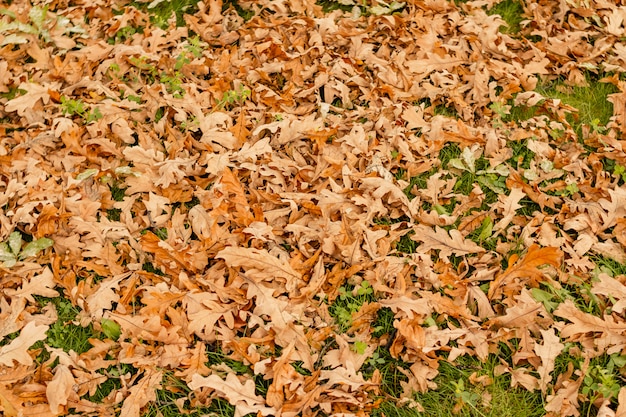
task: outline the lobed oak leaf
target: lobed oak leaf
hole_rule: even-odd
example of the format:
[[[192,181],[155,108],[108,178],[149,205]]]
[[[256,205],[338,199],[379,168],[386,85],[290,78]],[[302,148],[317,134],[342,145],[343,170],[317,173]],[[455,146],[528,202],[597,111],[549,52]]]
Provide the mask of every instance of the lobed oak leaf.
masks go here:
[[[25,90],[26,94],[21,95],[8,101],[5,106],[5,112],[11,112],[16,111],[20,116],[24,116],[26,110],[32,110],[40,99],[46,105],[50,100],[50,96],[49,91],[51,87],[48,85],[42,85],[26,82],[24,82],[19,85],[19,90]],[[57,84],[51,89],[57,89],[58,84]]]
[[[52,413],[59,414],[63,411],[62,406],[66,405],[70,396],[75,393],[73,389],[76,383],[73,375],[69,368],[66,365],[60,364],[55,368],[54,376],[46,387],[46,396]]]
[[[524,191],[520,188],[512,188],[510,194],[507,196],[498,196],[500,201],[496,204],[496,208],[501,207],[503,210],[503,218],[501,219],[494,225],[493,230],[498,233],[506,228],[512,221],[516,214],[516,210],[522,207],[519,202],[525,195]]]
[[[520,386],[530,391],[536,390],[539,386],[539,381],[537,378],[530,374],[529,369],[523,367],[510,370],[511,376],[511,387],[515,387]]]
[[[599,281],[594,283],[591,290],[592,294],[602,295],[616,300],[613,304],[612,308],[613,312],[620,314],[626,309],[626,285],[604,273],[598,275]]]
[[[129,395],[125,398],[120,412],[120,416],[129,417],[139,417],[141,409],[149,402],[156,400],[156,389],[161,389],[161,381],[163,377],[163,372],[153,369],[148,368],[141,379],[136,380],[135,385],[131,386],[129,390]]]
[[[203,377],[199,375],[193,375],[192,379],[188,386],[191,390],[197,390],[201,388],[209,388],[219,393],[219,395],[227,399],[231,405],[235,406],[234,417],[242,417],[249,413],[259,413],[264,416],[276,415],[276,410],[272,407],[268,407],[262,397],[255,394],[255,385],[253,380],[247,378],[243,384],[234,373],[228,373],[225,380],[214,374],[207,377]]]
[[[572,416],[576,417],[580,415],[578,407],[578,392],[583,379],[584,378],[579,378],[575,381],[569,380],[563,382],[562,387],[554,394],[547,395],[546,401],[545,410],[549,412],[555,413],[555,415],[565,417]]]
[[[47,325],[38,325],[33,320],[23,327],[18,337],[7,345],[0,347],[0,363],[9,367],[13,367],[13,360],[24,365],[30,366],[33,362],[28,350],[33,344],[46,338],[46,333],[49,328]]]
[[[448,257],[452,255],[460,256],[475,253],[482,253],[486,250],[469,239],[464,239],[460,231],[452,229],[448,232],[444,229],[437,226],[433,229],[420,224],[414,227],[415,234],[411,236],[412,240],[423,242],[419,249],[421,253],[433,249],[440,250],[440,257]]]
[[[102,318],[103,312],[112,309],[113,303],[117,303],[120,299],[120,295],[118,294],[120,281],[130,276],[132,273],[126,273],[119,276],[108,278],[100,282],[96,291],[95,291],[86,298],[86,308],[92,316],[93,318],[98,319]]]
[[[543,345],[535,342],[534,350],[537,356],[540,357],[542,362],[537,371],[539,375],[539,386],[542,392],[545,393],[548,385],[551,382],[552,378],[550,374],[554,369],[556,357],[562,352],[565,346],[560,342],[560,338],[555,333],[554,327],[547,330],[540,330],[543,338]]]
[[[488,295],[489,299],[499,296],[507,285],[512,283],[516,279],[520,279],[524,282],[529,281],[534,283],[543,279],[543,272],[538,267],[544,265],[550,265],[557,268],[561,263],[562,253],[559,249],[551,247],[539,248],[539,246],[533,244],[528,250],[527,254],[523,259],[519,260],[516,255],[510,256],[508,268],[493,281],[489,288]]]
[[[273,280],[277,278],[281,278],[289,282],[294,280],[298,281],[302,279],[302,275],[296,271],[287,263],[271,255],[264,249],[234,247],[230,246],[225,248],[218,252],[215,258],[222,258],[230,268],[241,267],[246,270],[248,275],[254,276],[260,280]]]
[[[580,311],[570,299],[560,304],[561,305],[552,313],[556,316],[564,318],[571,322],[562,327],[560,334],[562,338],[567,339],[579,338],[589,333],[595,334],[602,333],[599,337],[597,335],[593,337],[593,342],[599,349],[608,349],[608,353],[618,352],[626,346],[626,324],[621,321],[617,321],[613,316],[607,315],[602,318]]]

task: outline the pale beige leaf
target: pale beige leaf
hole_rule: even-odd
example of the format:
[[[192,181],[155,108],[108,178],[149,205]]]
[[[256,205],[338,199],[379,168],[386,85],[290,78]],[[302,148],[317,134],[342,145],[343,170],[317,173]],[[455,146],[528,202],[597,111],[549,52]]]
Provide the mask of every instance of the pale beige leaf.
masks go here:
[[[259,279],[269,279],[282,278],[288,280],[301,280],[301,274],[297,272],[287,263],[271,255],[264,249],[247,248],[237,247],[227,247],[219,252],[215,257],[224,259],[227,265],[231,267],[242,267],[250,276],[254,276]]]
[[[253,380],[247,378],[243,384],[234,373],[228,373],[225,380],[215,374],[205,377],[198,375],[193,375],[192,379],[188,386],[191,390],[197,390],[201,388],[209,388],[214,390],[220,394],[224,398],[228,400],[230,404],[235,406],[235,417],[242,417],[249,413],[259,413],[264,416],[276,415],[276,410],[272,407],[268,407],[265,402],[264,398],[255,394],[255,385]]]
[[[485,252],[485,249],[468,239],[464,239],[461,233],[457,230],[453,229],[448,232],[440,227],[435,227],[435,229],[421,225],[414,226],[415,234],[411,236],[411,239],[422,243],[419,248],[419,251],[424,253],[432,249],[440,250],[440,257],[448,257],[452,255],[459,256],[468,254]]]
[[[24,116],[26,109],[32,109],[40,99],[46,105],[50,99],[49,90],[50,86],[46,86],[34,83],[24,82],[19,85],[19,89],[26,91],[26,94],[20,95],[7,102],[4,109],[8,112],[16,111],[20,116]]]
[[[578,407],[578,392],[583,378],[580,378],[575,381],[570,380],[564,381],[562,386],[555,394],[551,394],[546,397],[547,402],[545,406],[546,411],[555,413],[558,416],[568,417],[572,416],[576,417],[580,415]]]
[[[603,295],[609,298],[612,298],[616,300],[612,307],[613,312],[620,314],[626,309],[626,286],[617,280],[604,273],[598,275],[599,281],[594,283],[591,290],[593,294],[599,295]]]
[[[34,362],[27,350],[35,343],[46,338],[46,332],[50,327],[46,325],[38,325],[33,320],[23,327],[18,337],[7,345],[0,347],[0,364],[12,367],[14,360],[21,364],[29,366]]]
[[[554,328],[546,330],[540,330],[543,338],[543,344],[535,343],[534,350],[537,356],[541,358],[541,364],[537,370],[539,377],[539,385],[542,392],[545,393],[549,383],[552,381],[551,373],[554,369],[556,357],[560,354],[565,346],[561,343],[559,338],[555,333]]]
[[[67,404],[68,399],[73,392],[73,389],[76,382],[72,373],[66,365],[60,364],[55,368],[54,376],[48,384],[46,388],[46,397],[52,412],[57,414],[62,412],[61,406]]]
[[[133,386],[129,388],[129,395],[125,398],[120,412],[120,416],[129,417],[139,417],[142,408],[149,402],[156,400],[156,389],[161,388],[161,382],[163,375],[162,371],[159,371],[154,368],[148,368],[145,372],[142,378],[137,381]]]
[[[516,214],[516,210],[522,207],[518,202],[526,195],[521,188],[513,188],[508,196],[504,196],[502,195],[498,196],[499,200],[494,207],[496,209],[503,209],[502,217],[493,227],[494,232],[499,232],[504,230],[511,222]]]

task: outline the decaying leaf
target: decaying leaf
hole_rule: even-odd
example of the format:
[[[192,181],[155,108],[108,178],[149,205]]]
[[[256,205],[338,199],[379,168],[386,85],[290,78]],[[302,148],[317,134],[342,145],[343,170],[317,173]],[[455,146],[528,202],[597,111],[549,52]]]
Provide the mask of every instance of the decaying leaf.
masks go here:
[[[503,293],[509,292],[514,293],[519,284],[517,280],[534,285],[545,279],[542,272],[539,267],[545,265],[550,265],[556,268],[560,265],[562,254],[559,249],[551,247],[541,248],[536,245],[532,245],[528,250],[525,256],[520,259],[516,255],[512,255],[509,259],[509,266],[504,272],[497,276],[495,280],[490,284],[488,296],[491,300]],[[512,286],[513,290],[507,290],[507,286]]]
[[[255,394],[254,382],[249,379],[242,383],[234,373],[227,373],[225,380],[214,374],[207,377],[202,377],[198,375],[194,375],[191,382],[188,385],[190,389],[195,390],[202,388],[208,388],[215,391],[220,395],[227,399],[231,404],[235,405],[235,416],[241,417],[249,413],[254,412],[259,413],[264,416],[273,415],[277,412],[273,407],[266,406],[263,398]]]
[[[626,219],[626,80],[626,15],[622,1],[324,1],[190,1],[173,8],[169,1],[99,3],[14,0],[0,6],[0,361],[0,414],[11,416],[139,416],[168,407],[183,415],[213,406],[216,398],[231,403],[237,415],[375,415],[387,410],[385,403],[412,405],[423,414],[432,414],[427,400],[414,401],[414,391],[436,390],[441,360],[499,361],[495,379],[506,373],[514,390],[527,390],[543,398],[548,417],[575,415],[586,406],[589,414],[622,416],[626,411],[626,392],[616,383],[626,343]],[[488,378],[478,372],[460,381],[452,410],[486,415],[497,411],[498,397],[491,398]]]

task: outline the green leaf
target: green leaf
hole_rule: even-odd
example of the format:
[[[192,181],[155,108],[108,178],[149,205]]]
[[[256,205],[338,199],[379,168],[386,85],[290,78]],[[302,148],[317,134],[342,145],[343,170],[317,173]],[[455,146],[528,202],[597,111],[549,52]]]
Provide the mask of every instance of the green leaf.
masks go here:
[[[463,160],[469,171],[473,173],[475,172],[475,157],[473,153],[468,146],[463,151],[461,155],[461,157]]]
[[[14,255],[17,255],[20,251],[22,244],[22,236],[20,232],[16,231],[15,231],[10,234],[7,242],[9,247]]]
[[[482,225],[481,226],[481,232],[478,238],[479,241],[483,241],[490,237],[491,237],[493,228],[493,222],[489,216],[487,216],[483,221]]]
[[[116,175],[132,175],[137,177],[141,175],[140,173],[134,172],[130,166],[120,166],[122,167],[117,167],[114,171]]]
[[[552,301],[554,295],[546,291],[542,290],[538,288],[532,288],[531,293],[532,297],[537,301],[543,303],[548,312],[551,312],[555,310],[559,304],[559,303]]]
[[[16,31],[21,32],[25,34],[38,34],[38,30],[31,25],[17,21],[14,21],[9,23],[0,22],[0,33],[3,33],[11,31]]]
[[[1,46],[13,44],[15,45],[18,44],[24,44],[29,42],[29,38],[22,35],[14,34],[12,34],[5,37],[0,45]]]
[[[100,324],[103,332],[105,336],[112,340],[117,341],[121,333],[120,325],[110,319],[102,318]]]
[[[20,259],[23,259],[37,255],[41,251],[53,245],[53,240],[48,238],[41,238],[36,240],[29,243],[22,251],[19,256]]]
[[[29,14],[30,19],[35,25],[38,29],[42,29],[44,25],[48,9],[48,6],[42,8],[35,6],[30,9]]]
[[[16,14],[12,11],[8,9],[4,8],[0,8],[0,14],[3,15],[8,16],[11,18],[16,19]]]
[[[6,263],[11,261],[15,261],[16,256],[10,249],[8,244],[4,242],[3,242],[1,243],[0,244],[0,261],[6,264]]]
[[[88,169],[77,175],[76,179],[80,181],[87,179],[99,173],[99,170],[94,168],[90,169]]]
[[[362,341],[356,341],[353,346],[353,350],[357,353],[361,355],[365,353],[367,347],[367,343],[366,343]]]
[[[448,167],[451,167],[466,171],[468,170],[468,169],[461,159],[457,158],[454,158],[448,161]]]

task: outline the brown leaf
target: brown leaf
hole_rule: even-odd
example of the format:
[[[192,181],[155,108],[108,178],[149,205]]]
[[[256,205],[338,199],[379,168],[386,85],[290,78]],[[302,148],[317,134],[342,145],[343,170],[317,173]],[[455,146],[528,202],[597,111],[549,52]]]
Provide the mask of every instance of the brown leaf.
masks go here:
[[[551,373],[554,369],[555,361],[556,357],[562,352],[565,346],[560,342],[560,338],[555,334],[555,330],[553,328],[548,330],[540,330],[543,337],[543,344],[535,343],[534,349],[537,356],[540,357],[542,362],[537,371],[539,375],[539,386],[542,392],[545,393],[549,384],[552,380]]]
[[[234,373],[228,373],[225,380],[214,374],[207,377],[202,377],[199,375],[193,375],[192,380],[187,386],[192,390],[198,390],[201,388],[209,388],[217,392],[219,396],[228,400],[231,405],[235,406],[235,417],[242,417],[249,413],[259,413],[264,416],[276,415],[276,410],[272,407],[267,406],[264,399],[255,393],[255,385],[253,380],[247,379],[242,383]]]
[[[149,402],[156,400],[156,390],[162,388],[161,381],[163,377],[163,372],[155,368],[152,369],[148,368],[144,373],[141,379],[129,388],[129,395],[125,398],[119,415],[130,417],[139,417],[141,409]]]
[[[8,344],[0,348],[0,364],[10,367],[14,366],[13,360],[24,365],[31,365],[33,362],[32,358],[28,351],[31,346],[38,341],[46,339],[46,333],[49,328],[47,325],[38,325],[33,320],[24,326],[17,337]]]
[[[551,247],[541,248],[536,245],[532,245],[523,259],[519,260],[516,255],[512,255],[509,259],[509,265],[506,271],[496,277],[496,278],[490,285],[488,293],[489,300],[499,296],[506,291],[507,286],[513,284],[515,280],[521,280],[521,285],[528,282],[532,285],[536,285],[538,281],[545,280],[543,271],[537,268],[543,265],[550,265],[556,268],[561,264],[562,253],[559,249]],[[517,286],[521,286],[518,282]]]
[[[49,403],[51,411],[56,414],[60,414],[63,409],[61,406],[66,406],[68,399],[74,392],[74,387],[76,383],[71,371],[66,365],[59,364],[55,369],[54,377],[52,379],[48,384],[46,388],[46,397]]]
[[[258,280],[266,280],[271,281],[277,278],[283,279],[288,282],[300,281],[302,278],[301,274],[294,270],[289,263],[285,262],[270,254],[264,249],[233,247],[227,247],[218,252],[215,258],[222,258],[229,267],[242,267],[248,275]]]
[[[452,229],[448,232],[444,229],[437,226],[433,229],[420,224],[414,227],[415,234],[411,236],[411,239],[422,243],[419,248],[419,251],[425,253],[432,249],[440,250],[440,257],[448,257],[452,255],[459,256],[468,254],[485,252],[485,249],[468,239],[464,239],[462,235],[458,230]]]

